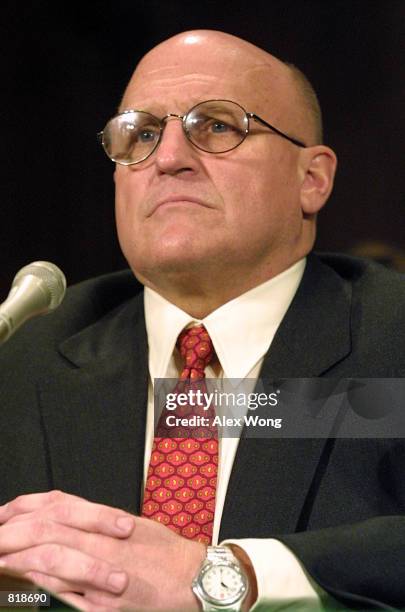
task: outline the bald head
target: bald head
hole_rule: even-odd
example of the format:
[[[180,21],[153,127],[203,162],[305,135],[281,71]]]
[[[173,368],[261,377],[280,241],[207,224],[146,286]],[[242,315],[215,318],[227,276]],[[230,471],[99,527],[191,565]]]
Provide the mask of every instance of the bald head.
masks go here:
[[[164,95],[165,83],[177,77],[179,89],[186,86],[189,79],[198,74],[202,78],[207,80],[207,94],[218,97],[224,97],[221,93],[221,82],[225,76],[233,79],[234,89],[233,99],[241,104],[249,111],[261,115],[280,129],[309,145],[318,144],[322,139],[321,113],[315,92],[303,73],[294,66],[283,62],[265,51],[242,39],[223,32],[207,30],[197,30],[182,33],[162,42],[146,54],[138,65],[124,95],[120,108],[128,108],[128,100],[137,97],[137,89],[143,89],[149,78],[159,79],[162,86],[162,95]]]
[[[310,144],[321,144],[323,141],[323,136],[322,113],[317,95],[312,85],[304,73],[297,67],[293,64],[287,62],[286,65],[290,70],[292,79],[296,89],[297,95],[299,99],[299,104],[302,110],[304,117],[310,124],[313,137],[313,142]]]
[[[311,250],[316,236],[316,215],[326,201],[333,186],[336,157],[328,147],[320,144],[319,114],[310,85],[297,70],[252,44],[230,35],[215,31],[198,30],[179,34],[155,47],[141,60],[125,92],[120,110],[143,110],[141,126],[129,123],[125,152],[143,143],[149,150],[149,155],[127,166],[118,163],[115,170],[117,228],[122,249],[138,279],[193,316],[202,318],[219,306],[285,270]],[[197,105],[212,100],[233,101],[259,119],[250,122],[250,129],[245,138],[244,128],[227,105],[213,105],[199,114],[189,113]],[[205,139],[212,139],[223,150],[208,147]],[[147,122],[148,113],[161,120],[158,131],[156,121]],[[120,125],[121,117],[113,118],[114,126]],[[202,141],[193,136],[195,128]]]

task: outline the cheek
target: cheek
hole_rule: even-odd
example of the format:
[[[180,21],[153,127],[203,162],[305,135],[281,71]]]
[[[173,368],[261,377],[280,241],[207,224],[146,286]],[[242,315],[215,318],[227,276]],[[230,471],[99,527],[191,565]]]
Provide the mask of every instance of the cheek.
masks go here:
[[[142,182],[139,178],[137,174],[127,168],[122,167],[118,167],[114,175],[115,185],[115,207],[117,223],[131,225],[135,222],[140,210],[140,205],[143,200]]]
[[[254,237],[260,241],[265,236],[284,235],[291,231],[295,234],[299,229],[301,221],[301,212],[298,195],[299,191],[295,177],[296,172],[292,159],[281,156],[268,156],[261,158],[256,157],[255,163],[248,160],[241,170],[238,177],[229,183],[227,191],[226,212],[229,223],[233,226],[239,226],[252,241]]]
[[[125,256],[128,257],[128,250],[132,248],[134,237],[138,234],[137,229],[139,222],[138,218],[140,198],[139,190],[134,188],[135,178],[128,170],[120,168],[116,170],[114,177],[115,183],[115,215],[118,239]]]
[[[251,171],[249,178],[249,185],[250,191],[255,197],[257,202],[261,202],[265,212],[269,209],[288,212],[286,211],[297,202],[298,186],[297,178],[298,178],[296,165],[294,156],[283,148],[278,155],[274,155],[265,157],[256,164],[256,168]]]

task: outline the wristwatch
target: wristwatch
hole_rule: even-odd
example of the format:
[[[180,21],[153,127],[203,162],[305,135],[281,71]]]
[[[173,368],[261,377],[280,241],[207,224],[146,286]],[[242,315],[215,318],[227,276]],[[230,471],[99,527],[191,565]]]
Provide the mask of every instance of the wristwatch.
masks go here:
[[[201,603],[203,612],[216,612],[221,610],[225,611],[239,612],[248,590],[248,581],[238,560],[234,555],[229,547],[223,546],[209,546],[207,549],[207,555],[200,569],[199,573],[193,581],[192,586],[192,590]]]

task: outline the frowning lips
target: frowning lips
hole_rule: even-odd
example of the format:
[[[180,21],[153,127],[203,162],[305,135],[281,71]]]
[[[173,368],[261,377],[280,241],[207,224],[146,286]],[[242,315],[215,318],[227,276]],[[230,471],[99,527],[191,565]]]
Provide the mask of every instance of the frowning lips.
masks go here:
[[[150,211],[147,216],[149,217],[160,207],[167,204],[178,202],[184,202],[192,204],[196,204],[208,208],[213,208],[213,206],[201,199],[197,198],[193,196],[182,194],[177,194],[162,198],[153,204]]]

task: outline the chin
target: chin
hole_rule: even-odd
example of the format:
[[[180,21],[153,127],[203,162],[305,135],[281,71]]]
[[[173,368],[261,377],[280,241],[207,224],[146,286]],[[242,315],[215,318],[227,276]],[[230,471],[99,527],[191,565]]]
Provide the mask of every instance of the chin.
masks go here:
[[[189,282],[197,275],[203,275],[207,269],[207,259],[201,256],[201,252],[192,252],[188,251],[184,248],[176,249],[172,248],[152,254],[148,257],[133,257],[127,259],[137,278],[145,285],[150,286],[161,287],[165,285],[183,284]]]
[[[202,250],[206,253],[208,245],[205,242],[196,232],[194,227],[194,234],[191,230],[185,231],[177,227],[174,231],[157,234],[152,243],[148,244],[148,255],[147,259],[154,262],[158,266],[167,264],[171,266],[185,263],[195,261],[205,256]]]

